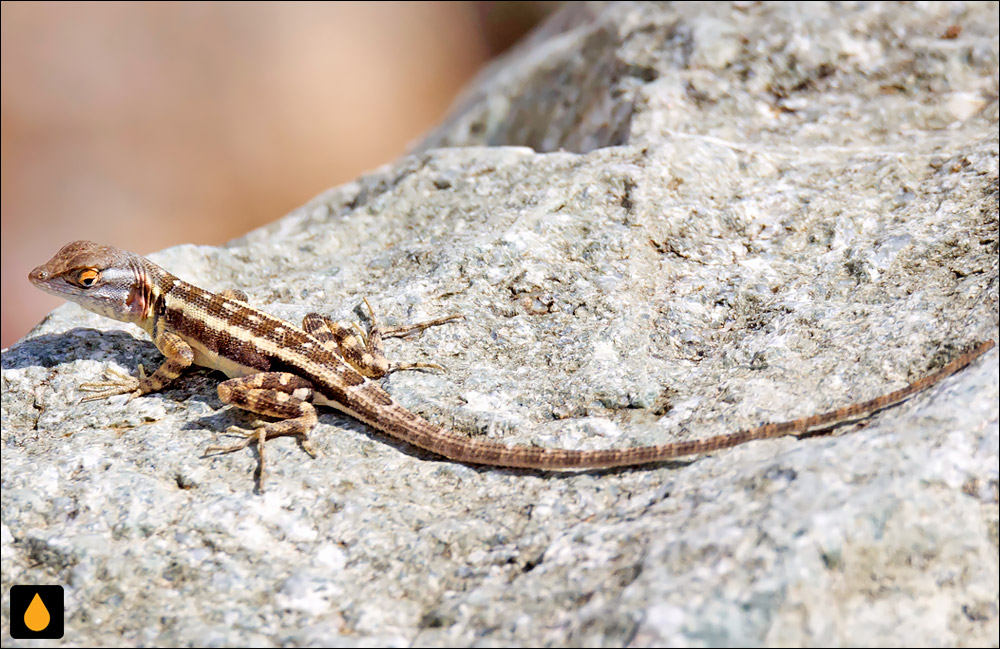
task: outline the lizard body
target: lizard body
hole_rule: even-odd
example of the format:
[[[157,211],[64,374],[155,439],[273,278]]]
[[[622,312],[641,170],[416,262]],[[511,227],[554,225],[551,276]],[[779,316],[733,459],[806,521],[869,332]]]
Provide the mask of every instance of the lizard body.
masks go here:
[[[941,368],[894,392],[824,413],[698,440],[676,442],[663,445],[606,450],[571,450],[505,445],[455,435],[397,404],[375,381],[393,370],[435,366],[424,364],[390,366],[382,353],[381,337],[400,336],[461,317],[451,316],[419,324],[385,330],[376,323],[369,304],[372,330],[360,340],[351,330],[315,313],[306,315],[302,329],[249,305],[244,294],[230,290],[217,295],[183,281],[146,259],[121,249],[80,240],[64,246],[50,261],[29,273],[29,280],[40,289],[75,302],[92,311],[117,320],[137,324],[147,332],[167,360],[149,377],[140,365],[138,379],[112,371],[115,380],[80,385],[81,389],[96,392],[85,399],[98,399],[126,393],[132,398],[162,389],[193,364],[221,370],[231,378],[217,387],[222,402],[281,419],[244,434],[244,442],[231,447],[211,447],[206,451],[235,451],[256,442],[260,452],[260,479],[263,484],[264,440],[283,435],[301,436],[304,449],[313,454],[307,436],[318,421],[313,404],[334,407],[391,436],[453,460],[474,464],[541,469],[599,468],[649,463],[726,448],[761,439],[823,430],[868,416],[902,401],[958,371],[994,346],[993,340],[977,344]]]

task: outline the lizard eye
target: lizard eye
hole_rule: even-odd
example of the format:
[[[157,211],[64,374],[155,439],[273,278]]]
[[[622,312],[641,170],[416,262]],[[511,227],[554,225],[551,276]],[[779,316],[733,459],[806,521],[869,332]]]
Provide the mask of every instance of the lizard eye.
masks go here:
[[[78,272],[76,276],[76,283],[85,288],[89,288],[93,286],[100,277],[100,273],[97,269],[87,268],[89,269],[84,269]]]

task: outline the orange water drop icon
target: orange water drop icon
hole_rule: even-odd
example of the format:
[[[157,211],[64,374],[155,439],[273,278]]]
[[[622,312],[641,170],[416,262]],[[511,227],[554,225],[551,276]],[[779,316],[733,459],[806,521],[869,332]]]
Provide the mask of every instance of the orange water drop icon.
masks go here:
[[[26,610],[24,616],[24,622],[28,629],[35,632],[40,632],[48,626],[51,618],[49,612],[42,601],[38,593],[36,593]]]

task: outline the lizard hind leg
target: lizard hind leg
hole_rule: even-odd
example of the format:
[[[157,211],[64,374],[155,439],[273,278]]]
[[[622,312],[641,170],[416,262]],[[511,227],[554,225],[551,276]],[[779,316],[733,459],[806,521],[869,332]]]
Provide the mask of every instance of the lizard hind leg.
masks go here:
[[[315,458],[316,452],[309,443],[308,435],[318,421],[314,406],[310,402],[314,391],[310,382],[296,375],[282,372],[267,372],[231,379],[219,384],[218,393],[222,402],[259,414],[279,418],[279,421],[267,423],[249,432],[232,426],[227,432],[244,437],[243,441],[233,446],[210,446],[204,453],[227,453],[243,449],[256,441],[259,457],[259,489],[263,491],[265,472],[264,444],[267,439],[288,435],[299,436],[304,450]]]
[[[384,354],[382,339],[390,337],[402,337],[421,330],[449,322],[464,317],[460,315],[451,315],[419,323],[389,328],[381,327],[369,302],[365,299],[371,325],[367,334],[356,324],[354,329],[315,313],[308,314],[303,321],[303,328],[329,350],[336,354],[362,375],[366,377],[376,379],[381,378],[392,372],[403,370],[426,368],[442,370],[442,366],[431,363],[389,363]]]

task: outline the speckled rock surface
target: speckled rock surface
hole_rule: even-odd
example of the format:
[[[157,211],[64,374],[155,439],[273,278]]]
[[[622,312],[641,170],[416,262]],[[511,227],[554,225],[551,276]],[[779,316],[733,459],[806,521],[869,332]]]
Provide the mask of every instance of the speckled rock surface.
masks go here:
[[[256,305],[295,322],[311,310],[354,321],[366,295],[389,325],[460,311],[467,318],[386,346],[391,359],[439,361],[448,373],[398,373],[384,384],[407,407],[463,433],[518,444],[602,449],[701,437],[845,405],[901,386],[940,365],[969,343],[998,336],[998,17],[996,4],[810,5],[592,5],[568,8],[482,76],[450,118],[411,156],[322,195],[278,222],[219,249],[183,245],[152,257],[175,274],[209,289],[241,288]],[[70,644],[402,646],[445,645],[996,645],[998,630],[998,352],[905,404],[833,435],[759,442],[715,454],[636,469],[561,474],[482,468],[451,463],[398,443],[335,412],[324,412],[312,439],[322,456],[311,460],[291,438],[268,442],[268,490],[254,494],[255,452],[202,457],[228,426],[254,420],[219,403],[216,374],[195,370],[158,395],[79,404],[76,386],[111,368],[155,367],[160,355],[138,331],[67,305],[2,356],[2,563],[5,647],[11,583],[65,584]]]

